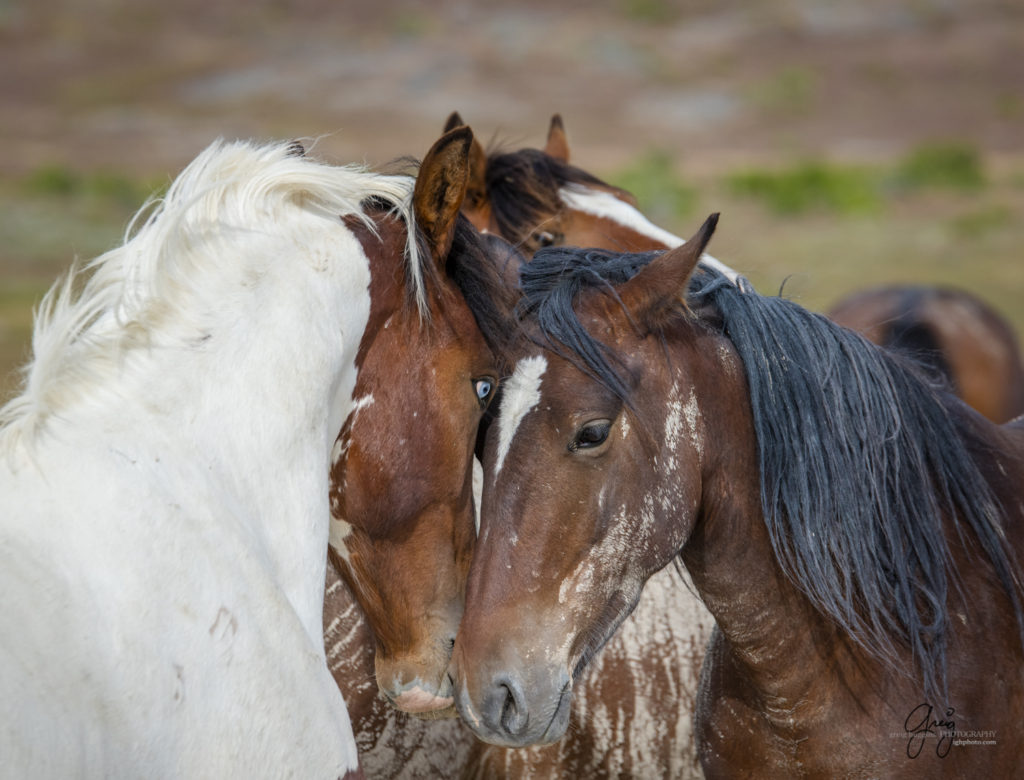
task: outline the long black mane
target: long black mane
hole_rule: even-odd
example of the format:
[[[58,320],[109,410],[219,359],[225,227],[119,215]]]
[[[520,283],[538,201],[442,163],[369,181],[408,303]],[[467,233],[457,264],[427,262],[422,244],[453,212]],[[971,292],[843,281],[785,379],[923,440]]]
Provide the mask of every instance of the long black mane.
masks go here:
[[[757,295],[743,279],[737,286],[715,271],[702,269],[693,277],[688,298],[692,309],[710,308],[741,357],[749,384],[759,457],[762,508],[777,562],[809,599],[866,650],[900,668],[899,647],[909,648],[930,701],[945,701],[949,590],[959,586],[942,518],[951,518],[954,540],[972,536],[1011,599],[1019,626],[1024,631],[1019,568],[1002,529],[1003,509],[970,453],[984,449],[957,402],[912,363],[785,299]],[[616,255],[583,250],[543,249],[522,272],[523,310],[555,351],[569,356],[612,391],[620,393],[628,388],[610,350],[584,329],[573,308],[582,288],[612,288],[650,261],[653,255]]]
[[[523,241],[526,232],[534,229],[552,214],[560,212],[564,208],[558,193],[564,187],[574,185],[608,187],[606,183],[585,171],[556,159],[537,149],[523,149],[515,152],[493,153],[488,155],[485,174],[486,192],[499,233],[516,242]]]
[[[541,335],[541,344],[574,364],[624,401],[629,401],[631,379],[623,373],[623,365],[614,352],[590,334],[576,316],[575,305],[582,291],[588,288],[597,288],[616,298],[615,286],[626,281],[657,256],[660,252],[618,253],[610,250],[565,248],[541,249],[520,271],[521,300],[518,307],[519,316],[535,321]]]
[[[488,345],[500,362],[508,352],[512,331],[509,325],[515,292],[509,289],[501,274],[501,268],[514,254],[516,263],[520,260],[513,247],[501,238],[492,235],[482,236],[461,214],[458,219],[451,249],[447,259],[446,271],[460,290]]]

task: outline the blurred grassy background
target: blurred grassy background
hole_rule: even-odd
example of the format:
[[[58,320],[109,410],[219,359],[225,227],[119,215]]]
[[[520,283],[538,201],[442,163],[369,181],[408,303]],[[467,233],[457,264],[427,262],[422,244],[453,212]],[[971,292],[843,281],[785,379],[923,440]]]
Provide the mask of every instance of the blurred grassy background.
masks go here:
[[[439,134],[447,114],[457,109],[482,137],[513,147],[542,145],[550,115],[559,111],[567,123],[574,163],[636,193],[644,210],[659,224],[687,236],[711,210],[724,214],[711,252],[748,275],[762,292],[783,291],[811,308],[824,309],[844,293],[880,283],[913,281],[963,286],[985,298],[1024,332],[1024,59],[1024,5],[1008,0],[863,0],[855,4],[820,0],[630,0],[500,3],[380,1],[373,4],[340,4],[322,0],[157,3],[153,0],[0,0],[0,225],[0,397],[15,387],[11,367],[26,358],[32,305],[74,257],[89,259],[119,242],[135,209],[217,136],[316,138],[316,152],[334,161],[381,163],[402,155],[422,155]]]

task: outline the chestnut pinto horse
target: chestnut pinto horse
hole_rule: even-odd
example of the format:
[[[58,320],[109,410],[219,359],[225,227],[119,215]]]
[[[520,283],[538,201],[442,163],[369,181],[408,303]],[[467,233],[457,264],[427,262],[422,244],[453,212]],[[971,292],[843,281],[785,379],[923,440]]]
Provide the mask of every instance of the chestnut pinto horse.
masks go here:
[[[467,585],[466,607],[453,656],[457,708],[480,738],[508,746],[552,741],[565,731],[574,682],[630,612],[650,575],[680,557],[718,624],[702,675],[697,728],[702,767],[712,777],[1009,776],[1016,772],[1024,741],[1024,669],[1019,552],[1024,541],[1024,422],[998,427],[926,380],[911,363],[788,301],[763,297],[710,271],[700,271],[686,293],[701,250],[714,230],[713,217],[687,245],[662,254],[618,255],[587,250],[543,250],[522,271],[524,340],[486,441],[481,527]],[[971,744],[977,736],[990,735],[995,745]]]
[[[962,399],[994,422],[1006,422],[1024,413],[1024,365],[1018,340],[1011,324],[983,300],[964,290],[944,287],[896,285],[855,292],[833,305],[828,315],[833,321],[858,332],[877,344],[908,352],[946,380]]]
[[[453,717],[445,721],[419,721],[394,708],[429,717],[455,716],[446,669],[462,609],[464,587],[475,530],[473,491],[473,448],[480,419],[496,389],[498,372],[492,356],[508,332],[508,293],[483,240],[459,212],[467,183],[471,130],[463,126],[444,133],[421,163],[411,203],[429,264],[425,266],[421,306],[414,297],[411,277],[400,263],[375,266],[368,280],[375,304],[369,319],[375,324],[359,347],[353,409],[342,425],[333,452],[331,474],[331,555],[323,614],[323,635],[329,667],[349,706],[360,756],[368,777],[437,775],[465,765],[477,740]],[[360,241],[389,257],[399,248],[400,231],[358,230]],[[401,224],[381,210],[377,216],[396,229]]]
[[[420,364],[448,366],[450,314],[461,311],[459,299],[440,290],[459,205],[444,196],[449,158],[467,157],[470,134],[464,129],[442,138],[424,181],[317,163],[296,144],[215,143],[187,167],[129,241],[94,261],[86,281],[76,271],[48,294],[38,317],[23,391],[0,412],[0,492],[4,497],[0,530],[0,753],[11,776],[339,777],[360,770],[346,705],[325,663],[322,627],[324,580],[331,520],[328,488],[333,443],[350,413],[398,387],[412,400],[439,388],[407,381]],[[442,387],[446,414],[465,417],[465,431],[475,427],[493,370],[486,344],[471,328],[460,339],[459,388]],[[376,496],[376,512],[405,511],[406,494],[383,491]],[[356,561],[364,551],[335,517],[335,542]],[[368,387],[361,368],[370,365],[392,368]],[[448,534],[448,568],[459,566],[450,551],[466,546]],[[440,457],[434,448],[411,448],[424,460]],[[434,344],[423,334],[444,327]]]

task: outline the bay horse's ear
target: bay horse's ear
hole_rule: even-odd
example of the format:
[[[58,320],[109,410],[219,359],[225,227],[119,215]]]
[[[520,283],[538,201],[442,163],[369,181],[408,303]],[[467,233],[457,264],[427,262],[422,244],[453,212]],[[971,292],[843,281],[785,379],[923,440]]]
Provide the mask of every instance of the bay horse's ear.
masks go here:
[[[413,206],[416,222],[427,241],[435,263],[442,265],[450,249],[459,213],[466,195],[469,173],[469,157],[473,134],[470,128],[463,125],[447,132],[432,146],[422,161],[413,191]]]
[[[563,163],[569,163],[569,148],[567,136],[561,116],[557,113],[552,116],[544,152],[551,157]]]
[[[679,247],[666,251],[643,268],[631,279],[618,287],[618,294],[625,308],[645,334],[654,328],[685,294],[689,280],[717,225],[719,213],[712,213],[695,235]]]
[[[443,133],[446,133],[458,127],[466,125],[457,111],[453,111],[449,116],[443,129]]]

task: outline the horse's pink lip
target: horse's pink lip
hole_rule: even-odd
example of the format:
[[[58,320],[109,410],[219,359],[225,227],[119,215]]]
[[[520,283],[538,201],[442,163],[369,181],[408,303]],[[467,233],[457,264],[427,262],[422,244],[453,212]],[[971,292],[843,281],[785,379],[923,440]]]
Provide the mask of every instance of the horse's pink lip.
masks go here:
[[[417,713],[430,712],[451,707],[455,700],[451,697],[444,697],[428,692],[417,686],[403,692],[392,700],[395,707],[401,710],[411,713]]]

